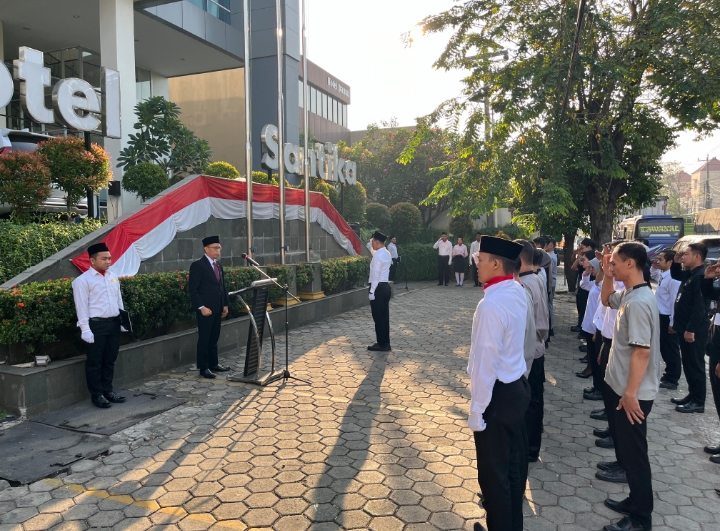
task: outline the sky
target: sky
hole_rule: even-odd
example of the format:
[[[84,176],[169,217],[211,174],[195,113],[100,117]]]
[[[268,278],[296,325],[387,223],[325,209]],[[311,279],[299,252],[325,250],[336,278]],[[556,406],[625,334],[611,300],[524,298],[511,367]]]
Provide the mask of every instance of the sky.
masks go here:
[[[351,87],[351,103],[348,113],[350,130],[364,130],[367,125],[397,118],[400,125],[414,125],[416,117],[428,114],[442,102],[460,94],[462,74],[457,71],[436,70],[432,66],[444,49],[449,35],[438,34],[424,37],[418,33],[411,47],[407,49],[401,39],[403,33],[410,30],[425,17],[445,10],[456,3],[451,0],[308,0],[308,58]],[[665,154],[663,161],[680,163],[689,174],[701,166],[707,155],[720,158],[720,132],[697,143],[693,133],[683,133],[678,136],[676,148]]]

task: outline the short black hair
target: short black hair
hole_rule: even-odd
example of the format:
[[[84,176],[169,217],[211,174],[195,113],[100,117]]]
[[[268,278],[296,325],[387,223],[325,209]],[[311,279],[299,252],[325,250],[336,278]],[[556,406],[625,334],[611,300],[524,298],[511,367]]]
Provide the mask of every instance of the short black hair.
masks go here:
[[[545,236],[546,243],[545,244],[546,246],[550,244],[555,245],[556,245],[556,241],[553,237],[549,236]]]
[[[546,237],[542,236],[539,236],[535,238],[534,237],[533,242],[542,246],[543,247],[546,245],[547,241]]]
[[[447,235],[447,232],[444,232],[444,231],[440,234],[443,235]]]
[[[533,266],[542,264],[542,258],[543,260],[542,252],[540,249],[535,248],[533,254]]]
[[[674,261],[674,260],[676,253],[674,250],[670,249],[666,249],[662,251],[661,252],[661,253],[666,261]]]
[[[507,275],[515,272],[517,265],[518,259],[514,260],[501,256],[488,253],[492,260],[498,260],[500,263],[504,273]]]
[[[595,251],[586,251],[583,255],[586,259],[591,260],[596,257],[595,255]]]
[[[481,232],[477,232],[476,235],[481,235],[482,237],[482,233]]]
[[[391,240],[396,237],[393,235],[392,235],[388,238]]]
[[[695,254],[700,255],[703,261],[707,258],[708,249],[706,245],[702,243],[693,243],[688,245],[688,249]]]
[[[589,238],[584,238],[580,243],[586,247],[591,247],[592,249],[596,249],[597,245],[595,241]]]
[[[643,270],[644,270],[648,260],[647,252],[643,245],[635,242],[623,242],[617,246],[615,250],[624,260],[633,259],[637,268]]]
[[[533,264],[534,260],[535,247],[527,240],[521,239],[517,239],[513,242],[520,244],[523,248],[520,253],[519,260],[525,263]]]

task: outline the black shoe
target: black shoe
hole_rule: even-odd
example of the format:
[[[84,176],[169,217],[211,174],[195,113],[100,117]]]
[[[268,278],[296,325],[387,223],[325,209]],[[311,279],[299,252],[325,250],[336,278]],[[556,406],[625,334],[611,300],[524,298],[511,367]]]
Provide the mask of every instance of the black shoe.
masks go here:
[[[200,371],[200,375],[202,378],[211,379],[215,379],[216,375],[208,369],[206,369]]]
[[[601,410],[596,410],[591,412],[589,417],[595,420],[603,421],[607,422],[608,419],[606,411],[603,409]]]
[[[92,400],[92,404],[99,408],[105,409],[111,407],[111,403],[103,396],[102,395],[97,397],[92,397],[91,402]]]
[[[387,345],[383,345],[378,348],[378,351],[384,351],[382,352],[392,351],[392,349],[390,345],[388,343]]]
[[[381,347],[378,343],[374,343],[374,344],[367,347],[367,350],[370,351],[379,351]]]
[[[622,468],[618,468],[611,471],[605,471],[599,470],[595,475],[596,478],[603,481],[615,483],[627,483],[626,473]]]
[[[674,397],[670,399],[671,403],[678,405],[684,405],[690,402],[692,400],[691,399],[690,395],[688,395],[682,398],[676,398]]]
[[[720,464],[720,455],[714,455],[709,458],[709,459],[712,463],[716,464]]]
[[[704,413],[704,405],[700,405],[693,402],[688,402],[687,404],[681,405],[676,406],[675,410],[678,412],[687,413]]]
[[[570,330],[571,332],[580,333],[582,332],[582,330],[581,326],[574,326],[570,328]]]
[[[126,401],[126,397],[117,395],[115,392],[105,393],[103,397],[112,403],[123,403]]]
[[[583,352],[587,352],[587,346],[585,345],[579,345],[578,347],[579,351]]]
[[[449,283],[448,283],[443,284],[447,287],[448,285],[449,287]]]
[[[630,515],[630,502],[629,497],[621,501],[616,501],[609,498],[604,501],[604,505],[610,509],[618,513],[625,515]]]
[[[576,371],[576,376],[580,378],[586,379],[592,376],[592,372],[586,374],[582,371],[578,371],[577,373]]]
[[[213,367],[210,367],[210,370],[214,372],[227,372],[231,370],[229,367],[226,367],[221,365],[217,365]]]
[[[594,391],[595,391],[594,385],[583,389],[583,393],[590,393]]]
[[[720,444],[715,446],[711,446],[709,445],[704,447],[704,451],[709,454],[713,455],[717,455],[720,454]]]
[[[614,442],[612,437],[610,436],[606,436],[608,437],[597,439],[595,441],[595,445],[602,448],[613,449],[614,449]]]
[[[436,285],[441,286],[444,284],[441,282],[440,282]]]
[[[626,516],[618,522],[614,524],[607,525],[603,527],[603,531],[649,531],[652,527],[646,527],[642,525],[636,525],[631,522],[630,518]]]
[[[610,432],[609,428],[602,429],[596,428],[593,431],[593,435],[598,438],[603,439],[610,437]]]
[[[676,384],[669,382],[665,381],[661,381],[659,385],[659,387],[664,389],[675,390],[678,388],[678,384]]]
[[[602,462],[598,462],[596,466],[599,470],[606,471],[613,471],[617,470],[621,468],[618,462],[616,461],[609,462],[601,461]]]
[[[592,400],[597,401],[602,400],[602,394],[599,390],[595,389],[593,391],[589,393],[587,392],[583,393],[583,398],[587,400]]]

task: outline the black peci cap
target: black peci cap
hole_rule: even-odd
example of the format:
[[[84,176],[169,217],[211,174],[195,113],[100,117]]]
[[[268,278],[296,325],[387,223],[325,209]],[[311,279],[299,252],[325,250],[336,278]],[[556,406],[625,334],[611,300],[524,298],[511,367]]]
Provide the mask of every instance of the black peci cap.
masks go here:
[[[203,247],[206,247],[213,244],[218,244],[220,243],[219,236],[211,236],[204,238],[202,241]]]
[[[479,252],[491,254],[512,260],[516,260],[519,256],[523,248],[521,245],[512,241],[500,238],[483,235],[480,241]]]
[[[375,231],[375,232],[373,235],[373,239],[375,239],[383,243],[386,241],[387,238],[388,237],[379,231]]]
[[[109,252],[109,250],[107,246],[104,242],[102,242],[90,246],[87,251],[89,256],[91,257],[96,254],[102,252]]]

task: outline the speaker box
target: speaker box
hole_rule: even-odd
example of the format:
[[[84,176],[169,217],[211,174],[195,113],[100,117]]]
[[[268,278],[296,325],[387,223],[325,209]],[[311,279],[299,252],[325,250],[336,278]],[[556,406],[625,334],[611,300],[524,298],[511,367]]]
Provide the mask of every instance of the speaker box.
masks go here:
[[[108,195],[113,196],[121,196],[121,185],[120,181],[112,181],[109,183],[108,194]]]

